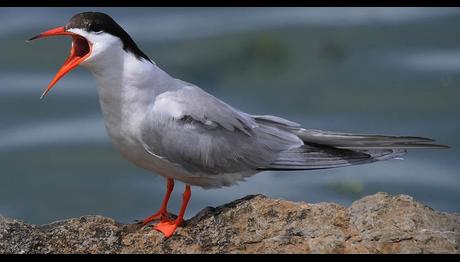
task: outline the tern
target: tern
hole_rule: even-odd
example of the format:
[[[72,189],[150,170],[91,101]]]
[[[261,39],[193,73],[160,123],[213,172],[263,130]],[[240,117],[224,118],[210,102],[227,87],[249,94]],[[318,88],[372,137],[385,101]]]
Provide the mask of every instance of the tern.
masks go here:
[[[407,149],[418,148],[444,148],[448,146],[434,144],[432,139],[413,136],[392,136],[333,132],[305,128],[294,122],[273,115],[251,115],[235,108],[202,90],[198,86],[173,77],[158,67],[136,44],[126,31],[108,15],[100,12],[83,12],[73,16],[66,25],[46,31],[28,40],[61,35],[72,37],[72,44],[69,56],[43,93],[43,98],[63,76],[79,65],[85,67],[94,75],[106,129],[114,146],[123,157],[137,166],[146,169],[166,178],[167,189],[159,211],[140,222],[145,225],[153,221],[160,221],[153,227],[169,238],[184,220],[184,214],[191,195],[191,186],[214,188],[233,185],[257,173],[270,170],[285,171],[323,169],[365,164],[399,157],[405,154]],[[185,184],[181,208],[176,219],[169,218],[167,206],[176,179]]]

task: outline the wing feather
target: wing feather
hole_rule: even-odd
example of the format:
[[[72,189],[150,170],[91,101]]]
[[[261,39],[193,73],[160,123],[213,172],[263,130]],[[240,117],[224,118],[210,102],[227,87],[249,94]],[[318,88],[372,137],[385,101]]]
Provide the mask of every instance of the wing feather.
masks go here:
[[[301,139],[294,133],[263,122],[257,122],[255,118],[235,109],[195,86],[187,85],[175,91],[169,91],[158,95],[151,110],[142,124],[142,141],[151,152],[180,165],[191,173],[207,175],[253,171],[260,167],[267,166],[276,160],[280,152],[303,145]]]

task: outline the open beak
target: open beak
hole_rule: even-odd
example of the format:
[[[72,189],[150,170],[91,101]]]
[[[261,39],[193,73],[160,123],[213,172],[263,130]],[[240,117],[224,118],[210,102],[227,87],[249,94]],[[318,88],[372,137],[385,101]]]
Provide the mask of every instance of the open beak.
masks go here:
[[[44,32],[27,40],[27,42],[37,39],[52,36],[64,35],[68,35],[72,37],[72,45],[69,56],[59,70],[55,76],[41,96],[41,98],[45,97],[55,84],[66,74],[76,67],[87,58],[89,57],[91,53],[92,43],[91,43],[83,37],[77,34],[70,32],[66,31],[64,27],[58,27]]]

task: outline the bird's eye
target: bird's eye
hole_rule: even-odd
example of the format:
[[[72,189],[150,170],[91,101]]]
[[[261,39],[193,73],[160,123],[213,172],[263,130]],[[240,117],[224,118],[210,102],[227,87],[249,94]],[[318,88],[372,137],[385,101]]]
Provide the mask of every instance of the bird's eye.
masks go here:
[[[96,32],[100,32],[102,30],[100,25],[96,24],[92,24],[90,27],[91,31]]]

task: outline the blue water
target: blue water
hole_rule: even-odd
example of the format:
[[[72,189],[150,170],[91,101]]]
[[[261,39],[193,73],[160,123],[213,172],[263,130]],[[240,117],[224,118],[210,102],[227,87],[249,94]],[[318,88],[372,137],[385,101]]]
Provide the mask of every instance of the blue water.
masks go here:
[[[121,222],[128,222],[148,216],[158,208],[164,193],[164,180],[123,160],[111,145],[104,129],[93,78],[86,70],[78,69],[63,78],[43,102],[38,97],[67,56],[70,41],[64,38],[48,39],[26,44],[24,40],[44,30],[63,25],[75,13],[89,10],[106,11],[121,24],[156,63],[174,76],[196,84],[238,108],[256,114],[275,114],[298,122],[306,127],[336,131],[425,136],[434,138],[453,147],[447,150],[413,150],[402,160],[393,160],[367,165],[328,170],[261,173],[234,187],[211,190],[194,188],[187,216],[192,216],[206,206],[216,206],[246,195],[259,193],[278,198],[316,203],[333,201],[347,206],[362,196],[381,191],[397,194],[408,194],[439,211],[460,212],[460,146],[458,117],[460,110],[460,30],[460,10],[455,8],[152,8],[0,8],[0,33],[2,54],[0,69],[0,213],[32,223],[46,223],[59,219],[90,214],[110,216]],[[178,182],[170,203],[172,212],[179,207],[183,185]]]

